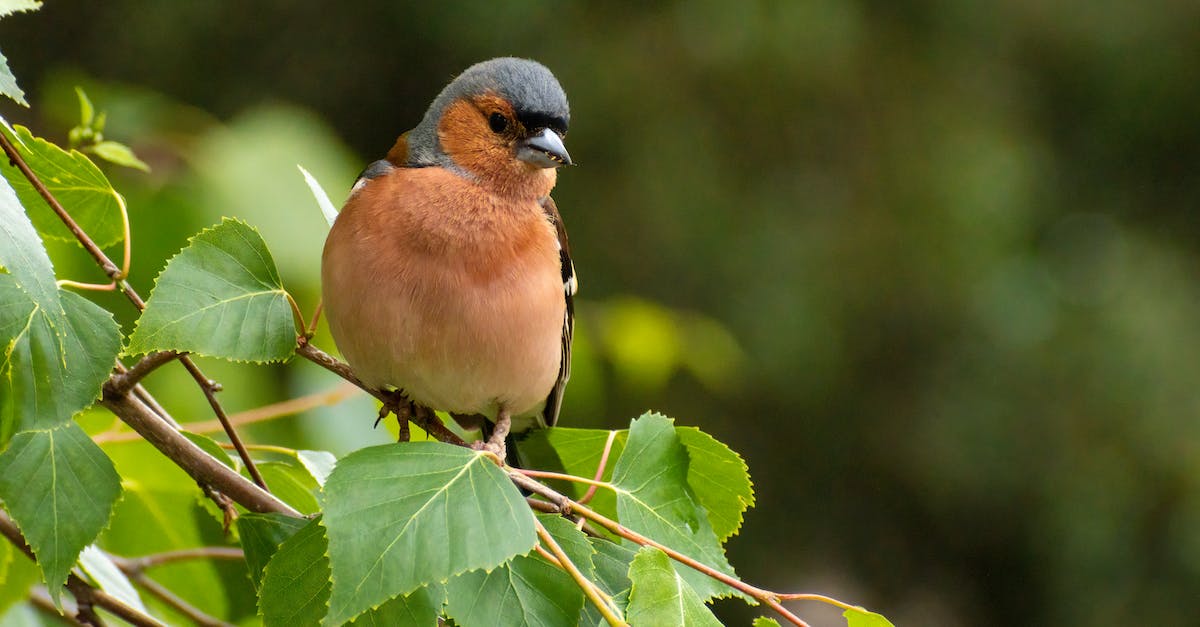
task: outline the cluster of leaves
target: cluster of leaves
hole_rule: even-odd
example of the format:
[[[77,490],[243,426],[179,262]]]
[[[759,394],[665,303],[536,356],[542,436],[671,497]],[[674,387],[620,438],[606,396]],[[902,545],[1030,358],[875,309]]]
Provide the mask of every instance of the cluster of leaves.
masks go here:
[[[255,464],[276,497],[305,517],[235,510],[236,526],[222,530],[230,512],[212,507],[170,454],[162,455],[141,440],[97,441],[76,419],[95,402],[121,359],[164,350],[262,364],[294,356],[298,329],[305,331],[295,302],[284,288],[266,244],[253,227],[232,218],[197,234],[162,270],[133,332],[126,338],[108,310],[60,287],[43,239],[79,239],[47,205],[44,194],[59,200],[85,234],[101,247],[129,241],[124,201],[82,149],[120,165],[145,167],[126,147],[103,139],[103,118],[80,91],[81,119],[67,151],[5,122],[0,131],[46,188],[40,191],[15,163],[0,168],[0,345],[0,501],[37,559],[34,570],[12,543],[0,543],[0,611],[41,589],[60,608],[65,583],[73,576],[147,616],[173,622],[188,613],[159,592],[143,597],[147,581],[120,556],[228,544],[240,545],[245,559],[233,562],[185,561],[156,571],[155,580],[194,606],[234,621],[258,615],[266,625],[359,623],[432,626],[442,618],[456,625],[717,625],[706,603],[725,596],[751,597],[724,582],[737,582],[723,545],[738,529],[754,497],[746,465],[738,455],[709,435],[648,412],[619,432],[558,428],[535,433],[521,444],[522,453],[546,471],[523,474],[581,480],[598,490],[589,507],[574,503],[576,519],[535,510],[513,482],[514,472],[489,454],[432,440],[363,448],[339,459],[327,452],[270,448]],[[200,452],[239,472],[248,472],[211,439],[187,433]],[[887,625],[880,616],[852,607],[846,614],[852,625]],[[568,481],[559,490],[587,502],[578,482]],[[682,555],[710,568],[709,575],[681,563]],[[0,92],[18,98],[4,82],[7,67],[0,67]]]

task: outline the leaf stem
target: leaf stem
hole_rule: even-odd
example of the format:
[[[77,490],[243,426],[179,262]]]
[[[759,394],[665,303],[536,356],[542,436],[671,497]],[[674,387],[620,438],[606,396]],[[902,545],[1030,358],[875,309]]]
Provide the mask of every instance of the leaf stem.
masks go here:
[[[594,478],[598,482],[602,480],[610,453],[617,434],[617,430],[610,430]],[[597,484],[592,484],[588,489],[579,502],[583,504],[590,502],[596,492]]]
[[[588,484],[594,488],[601,487],[615,490],[614,486],[610,483],[567,474],[548,471],[541,471],[518,468],[512,468],[510,469],[527,476],[540,479],[546,479],[566,481],[570,482]]]
[[[628,625],[600,595],[594,584],[583,575],[541,523],[535,519],[536,530],[542,544],[549,548],[560,564],[575,581],[592,603],[611,626],[618,627],[628,627]]]
[[[178,351],[158,351],[146,355],[124,371],[113,375],[112,385],[119,393],[126,393],[146,376],[159,367],[182,356]]]
[[[305,319],[297,303],[292,295],[284,289],[284,293],[291,308],[295,324],[300,328],[299,335],[305,337],[310,337],[305,321]]]
[[[795,593],[791,594],[776,594],[780,601],[816,601],[832,605],[844,610],[859,610],[866,611],[865,608],[849,604],[828,596],[814,593]]]

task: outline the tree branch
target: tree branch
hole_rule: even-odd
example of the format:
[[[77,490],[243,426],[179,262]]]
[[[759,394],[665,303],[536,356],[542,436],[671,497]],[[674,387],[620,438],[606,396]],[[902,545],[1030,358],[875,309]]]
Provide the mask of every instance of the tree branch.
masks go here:
[[[200,484],[217,490],[253,512],[275,512],[299,518],[301,514],[268,492],[248,481],[230,468],[209,455],[168,424],[139,400],[126,394],[120,394],[107,383],[101,402],[151,444],[174,462]]]
[[[204,627],[232,627],[232,624],[215,618],[205,613],[157,582],[143,574],[139,572],[137,573],[127,574],[132,581],[141,587],[147,592],[175,610],[186,616],[195,623]]]
[[[124,572],[128,575],[142,572],[150,568],[179,561],[199,559],[238,560],[243,560],[245,556],[242,549],[234,547],[197,547],[153,554],[133,558],[114,555],[109,555],[110,559]]]
[[[145,302],[125,279],[126,272],[115,264],[77,223],[32,170],[6,135],[0,132],[0,145],[12,164],[16,166],[110,279],[121,287],[123,293],[139,311],[145,310]],[[224,410],[213,394],[220,388],[217,384],[206,377],[188,356],[184,355],[179,358],[200,386],[218,419],[226,426],[228,438],[237,446],[244,465],[261,488],[267,489],[253,461],[245,450],[237,433],[230,427]],[[125,221],[125,245],[128,252],[129,240],[128,222],[123,200],[118,197]]]
[[[174,351],[161,351],[148,354],[122,372],[112,375],[112,385],[119,393],[125,393],[135,386],[148,374],[162,365],[181,357],[181,353]]]
[[[69,573],[66,586],[75,598],[78,608],[77,620],[86,624],[95,625],[101,624],[91,607],[98,606],[138,627],[162,627],[162,622],[128,605],[119,599],[103,591],[92,587],[73,573]],[[30,559],[36,562],[36,557],[13,520],[4,511],[0,510],[0,533]]]
[[[296,353],[359,387],[381,401],[387,408],[394,408],[397,402],[397,395],[369,387],[358,378],[348,364],[340,361],[313,345],[305,336],[298,336]],[[412,412],[411,420],[427,433],[440,441],[461,446],[468,444],[445,426],[432,410],[420,405],[416,405],[416,411]],[[381,413],[381,418],[386,414]]]

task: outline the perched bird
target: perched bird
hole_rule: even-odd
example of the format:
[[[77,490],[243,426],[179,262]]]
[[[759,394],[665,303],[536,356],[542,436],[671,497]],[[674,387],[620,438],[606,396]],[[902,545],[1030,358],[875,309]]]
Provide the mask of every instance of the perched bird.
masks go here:
[[[539,62],[500,57],[469,67],[440,92],[416,127],[400,137],[384,159],[370,164],[356,181],[327,238],[322,259],[323,300],[330,328],[339,350],[364,383],[377,388],[398,390],[414,403],[460,415],[481,415],[496,424],[488,446],[503,454],[505,434],[555,424],[569,372],[576,280],[562,220],[550,195],[559,167],[573,163],[563,143],[569,121],[569,102],[554,75]]]

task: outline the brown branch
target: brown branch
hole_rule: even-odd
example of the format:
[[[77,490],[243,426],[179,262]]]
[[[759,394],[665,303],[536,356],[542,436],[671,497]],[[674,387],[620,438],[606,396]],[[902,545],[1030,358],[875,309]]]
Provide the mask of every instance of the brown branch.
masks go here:
[[[265,482],[229,419],[222,406],[216,398],[215,393],[221,390],[221,386],[213,380],[207,378],[195,363],[187,356],[182,356],[180,360],[200,387],[214,413],[224,429],[227,436],[235,447],[244,465],[255,483],[264,490],[269,491]]]
[[[125,274],[82,229],[32,170],[16,148],[4,133],[0,133],[0,145],[12,164],[16,166],[111,280],[120,285],[122,291],[139,311],[145,310],[145,302],[125,279]],[[220,387],[206,376],[185,354],[180,359],[201,388],[218,419],[228,425],[224,410],[213,394]],[[237,445],[239,454],[248,471],[261,488],[267,490],[266,486],[253,461],[245,450],[238,435],[231,427],[227,426],[227,435],[231,441]],[[124,211],[123,203],[120,199],[126,222],[126,247],[129,247],[127,216]]]
[[[39,586],[30,592],[29,601],[35,608],[57,619],[63,620],[73,625],[86,627],[88,623],[84,623],[74,616],[60,611],[53,603],[45,589]]]
[[[100,607],[138,627],[161,627],[162,623],[137,609],[128,605],[121,600],[103,591],[92,587],[74,573],[70,573],[66,584],[67,588],[75,598],[78,609],[77,620],[85,624],[94,625],[101,624],[92,607]],[[0,509],[0,533],[31,560],[36,561],[35,555],[13,520]]]
[[[232,627],[232,624],[215,618],[205,613],[157,582],[141,573],[129,574],[130,579],[150,594],[177,611],[186,616],[196,624],[206,627]]]
[[[370,394],[383,403],[391,411],[395,412],[398,401],[398,394],[372,388],[363,383],[354,373],[348,364],[340,361],[313,345],[304,336],[298,336],[296,354],[334,373]],[[411,420],[431,436],[440,441],[461,446],[468,444],[445,426],[431,409],[416,404],[416,411],[412,412]]]
[[[244,553],[242,549],[234,547],[198,547],[152,554],[134,558],[112,555],[108,556],[120,569],[128,575],[142,572],[150,568],[179,561],[202,559],[231,560],[244,560]]]
[[[112,376],[114,389],[121,393],[128,391],[154,370],[163,365],[182,356],[180,352],[172,351],[160,351],[148,354],[131,366]]]
[[[168,424],[139,400],[128,395],[119,394],[106,384],[101,402],[152,445],[173,461],[199,483],[219,491],[251,511],[262,513],[275,512],[299,518],[301,514],[268,492],[248,481],[240,475],[205,452]]]

